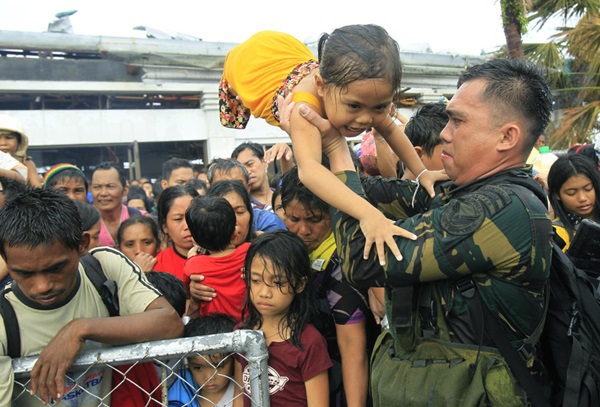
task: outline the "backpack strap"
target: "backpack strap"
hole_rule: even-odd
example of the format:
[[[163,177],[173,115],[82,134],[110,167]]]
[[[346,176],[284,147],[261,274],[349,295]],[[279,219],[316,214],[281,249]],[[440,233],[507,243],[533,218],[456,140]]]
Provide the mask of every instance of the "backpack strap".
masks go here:
[[[101,297],[103,302],[107,308],[111,317],[120,315],[119,301],[118,296],[118,289],[116,281],[107,279],[100,263],[92,254],[88,253],[88,254],[80,258],[80,262],[83,266],[87,276],[91,281]]]
[[[0,313],[2,316],[7,338],[7,355],[13,359],[21,356],[21,340],[18,322],[14,309],[5,296],[11,289],[7,287],[0,295]]]
[[[534,406],[550,406],[549,400],[544,396],[544,390],[541,384],[532,377],[526,364],[519,352],[512,346],[498,320],[483,303],[477,285],[472,278],[466,278],[457,282],[457,287],[464,299],[469,309],[474,328],[478,335],[485,331],[489,337],[494,343],[505,360],[514,376],[525,391]],[[546,303],[544,307],[544,316],[530,337],[537,341],[543,329],[546,311],[548,307],[549,292],[546,297]]]

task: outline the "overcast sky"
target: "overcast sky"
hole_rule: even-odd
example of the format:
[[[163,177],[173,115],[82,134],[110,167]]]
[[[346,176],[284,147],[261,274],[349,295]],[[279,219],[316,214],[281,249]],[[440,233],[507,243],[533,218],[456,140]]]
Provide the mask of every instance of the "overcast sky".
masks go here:
[[[286,2],[282,0],[227,0],[223,1],[185,0],[149,1],[127,0],[1,0],[0,30],[8,30],[42,32],[58,11],[79,10],[70,18],[75,34],[135,37],[144,36],[140,31],[134,31],[132,27],[144,25],[165,31],[175,31],[208,41],[241,42],[256,31],[267,29],[283,31],[293,35],[303,41],[316,41],[322,32],[330,32],[335,28],[343,25],[372,23],[381,25],[395,38],[403,50],[424,50],[428,47],[434,52],[479,55],[483,49],[489,53],[504,44],[499,0],[382,0],[374,1],[326,0],[306,2]],[[549,35],[547,30],[543,33],[532,33],[525,38],[530,41],[542,41]]]

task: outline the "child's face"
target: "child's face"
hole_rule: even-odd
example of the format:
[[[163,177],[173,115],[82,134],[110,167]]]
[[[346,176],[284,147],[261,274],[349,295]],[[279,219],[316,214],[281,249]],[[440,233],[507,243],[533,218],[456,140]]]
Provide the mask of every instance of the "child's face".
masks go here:
[[[381,125],[389,115],[391,104],[393,100],[393,90],[391,85],[386,79],[367,79],[354,81],[342,88],[330,85],[324,85],[318,86],[319,95],[324,99],[324,109],[328,120],[344,137],[355,137],[371,128]]]
[[[229,384],[233,377],[233,355],[226,355],[224,360],[222,357],[224,355],[211,355],[209,356],[197,356],[188,358],[188,367],[193,376],[196,383],[201,389],[200,393],[204,396],[224,394]]]
[[[270,259],[255,256],[251,262],[250,279],[250,291],[251,301],[258,311],[264,318],[275,317],[280,317],[286,315],[295,295],[287,279],[276,274]]]
[[[18,140],[17,136],[13,133],[0,130],[0,151],[9,154],[16,154],[18,147]]]

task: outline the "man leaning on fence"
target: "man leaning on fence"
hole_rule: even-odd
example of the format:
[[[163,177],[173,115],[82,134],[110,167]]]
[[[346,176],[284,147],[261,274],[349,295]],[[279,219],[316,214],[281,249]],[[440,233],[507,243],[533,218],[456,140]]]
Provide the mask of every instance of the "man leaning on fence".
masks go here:
[[[30,383],[21,384],[15,379],[13,395],[13,371],[7,349],[7,334],[4,323],[0,323],[0,390],[0,406],[39,406],[51,402],[61,405],[93,406],[110,404],[111,379],[110,369],[99,366],[83,371],[70,370],[66,378],[66,372],[82,350],[111,345],[121,345],[182,336],[183,325],[175,310],[141,275],[140,269],[114,249],[100,248],[93,251],[93,257],[98,260],[107,279],[115,281],[118,288],[119,316],[111,317],[98,291],[79,262],[89,236],[82,234],[81,221],[76,208],[69,198],[51,190],[31,189],[11,197],[0,210],[0,254],[7,264],[13,283],[5,288],[2,294],[15,311],[20,331],[20,356],[40,354],[32,370]]]
[[[449,122],[441,133],[443,143],[442,162],[450,180],[433,200],[420,190],[414,197],[416,183],[371,177],[362,185],[355,171],[345,140],[334,133],[323,138],[323,147],[330,160],[331,170],[351,189],[369,199],[399,226],[415,234],[416,240],[395,237],[403,258],[400,262],[389,252],[382,267],[373,249],[368,259],[363,258],[365,239],[356,220],[332,208],[334,232],[346,277],[355,284],[386,287],[386,306],[391,330],[382,334],[372,358],[372,391],[375,404],[381,406],[406,405],[525,405],[533,395],[524,391],[521,379],[517,380],[496,348],[500,337],[508,338],[508,348],[518,350],[518,360],[528,376],[538,383],[539,365],[529,338],[535,337],[543,315],[545,292],[551,257],[551,224],[546,212],[544,195],[531,180],[531,168],[524,166],[532,147],[549,122],[552,105],[549,87],[538,71],[522,61],[495,60],[471,68],[459,77],[459,88],[447,107]],[[491,323],[482,323],[487,310],[500,329],[495,335],[489,335]],[[310,121],[318,121],[313,113],[301,109]],[[325,122],[318,126],[327,134]]]

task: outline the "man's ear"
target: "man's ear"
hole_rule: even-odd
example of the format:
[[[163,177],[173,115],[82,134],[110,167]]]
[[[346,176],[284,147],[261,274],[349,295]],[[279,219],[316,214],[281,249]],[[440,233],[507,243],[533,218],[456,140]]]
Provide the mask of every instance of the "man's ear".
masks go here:
[[[84,231],[82,235],[81,241],[79,247],[79,256],[82,257],[86,255],[89,249],[91,241],[91,236],[89,232],[88,231]]]
[[[423,154],[424,154],[423,149],[421,146],[415,146],[414,149],[417,154],[420,157],[418,158],[422,158]]]
[[[162,181],[161,179],[161,185],[163,190],[167,188],[168,185],[168,181],[163,179]]]
[[[321,76],[318,74],[316,74],[314,78],[314,82],[317,89],[318,96],[319,95],[322,99],[325,95],[325,85],[323,81]]]
[[[498,151],[505,151],[510,150],[520,145],[523,141],[524,133],[521,127],[518,123],[514,122],[509,122],[503,125],[502,125],[500,129],[501,137],[497,145]]]

